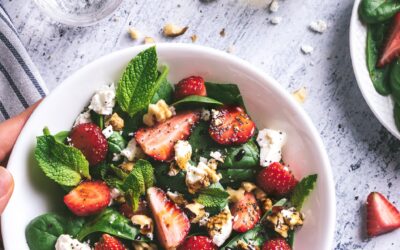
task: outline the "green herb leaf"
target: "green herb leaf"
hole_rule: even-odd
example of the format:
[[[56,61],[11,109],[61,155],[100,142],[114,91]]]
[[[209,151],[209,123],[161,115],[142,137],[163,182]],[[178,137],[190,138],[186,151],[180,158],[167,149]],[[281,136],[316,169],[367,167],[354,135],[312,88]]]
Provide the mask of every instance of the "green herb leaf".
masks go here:
[[[184,171],[180,171],[177,175],[173,176],[169,176],[168,174],[169,170],[169,165],[166,163],[155,163],[154,172],[156,178],[157,186],[165,190],[170,190],[173,192],[177,192],[183,194],[188,195],[188,191],[185,182],[185,175]]]
[[[64,143],[66,140],[66,139],[69,135],[70,131],[61,131],[54,135],[55,140],[60,143]]]
[[[229,195],[222,187],[219,183],[211,185],[209,187],[201,191],[200,192],[199,196],[194,200],[197,202],[203,205],[208,209],[206,210],[212,214],[215,214],[219,212],[224,208],[225,208],[228,203],[228,199]]]
[[[109,154],[118,154],[126,147],[127,143],[126,141],[119,132],[115,132],[115,130],[107,140],[108,144],[108,148]]]
[[[314,188],[317,181],[317,174],[313,174],[315,175],[310,175],[302,179],[296,186],[291,197],[290,201],[293,206],[299,211],[301,210],[303,204],[306,199],[310,194]]]
[[[121,214],[113,209],[107,208],[102,213],[95,217],[90,221],[86,223],[77,235],[77,239],[81,241],[88,236],[93,233],[100,232],[105,233],[129,240],[136,240],[136,237],[139,233],[139,229],[130,225],[130,220],[126,218]]]
[[[143,176],[146,190],[154,185],[154,170],[150,162],[140,159],[135,164],[135,168],[140,170]]]
[[[168,104],[172,103],[173,95],[173,90],[172,86],[168,80],[167,77],[169,72],[169,68],[166,66],[164,66],[157,80],[158,83],[159,81],[159,87],[153,97],[151,101],[151,103],[155,103],[162,99]]]
[[[204,96],[190,95],[192,96],[188,96],[172,104],[174,106],[176,106],[180,104],[194,103],[201,104],[207,104],[220,105],[224,105],[221,102],[209,97]]]
[[[222,84],[206,82],[205,84],[206,86],[207,96],[227,105],[238,105],[244,107],[244,103],[239,89],[237,85],[235,84]]]
[[[275,203],[273,205],[271,209],[265,212],[261,219],[260,218],[260,223],[262,223],[268,215],[272,213],[272,208],[275,207],[280,207],[285,205],[287,201],[287,199],[285,198],[283,198],[281,199]]]
[[[377,23],[388,20],[394,16],[400,9],[400,3],[396,0],[362,0],[359,7],[359,14],[362,20],[367,23]]]
[[[240,234],[239,234],[233,238],[226,244],[220,250],[236,249],[238,248],[238,244],[239,240],[244,241],[244,242],[252,245],[255,246],[261,247],[266,240],[268,239],[266,236],[264,229],[262,225],[257,225],[252,229],[244,233]]]
[[[237,183],[239,186],[242,182],[247,181],[254,181],[256,174],[257,170],[255,169],[222,169],[217,171],[222,175],[220,182],[223,186],[224,185],[235,187]]]
[[[90,178],[89,171],[89,164],[80,150],[56,141],[55,137],[50,135],[45,135],[37,137],[37,144],[34,155],[37,162],[45,175],[59,184],[65,186],[75,186],[81,181],[82,177]]]
[[[161,76],[157,82],[158,71],[157,73],[157,65],[158,61],[155,47],[152,47],[140,53],[130,61],[123,74],[119,82],[116,92],[116,97],[119,104],[123,111],[127,112],[132,117],[138,112],[147,108],[154,95],[158,89],[162,81]]]

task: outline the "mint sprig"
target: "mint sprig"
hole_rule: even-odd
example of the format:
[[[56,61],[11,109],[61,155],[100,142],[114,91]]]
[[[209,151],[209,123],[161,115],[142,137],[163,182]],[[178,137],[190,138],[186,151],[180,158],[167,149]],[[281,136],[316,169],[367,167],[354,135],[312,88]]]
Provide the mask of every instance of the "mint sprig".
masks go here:
[[[313,174],[315,175],[310,175],[302,179],[296,186],[290,199],[291,204],[298,210],[301,210],[303,204],[314,188],[317,181],[317,174]]]
[[[223,209],[228,203],[228,199],[229,195],[222,187],[218,182],[218,184],[214,184],[205,189],[201,191],[200,192],[199,196],[194,200],[206,207],[208,211],[214,214],[217,213]]]

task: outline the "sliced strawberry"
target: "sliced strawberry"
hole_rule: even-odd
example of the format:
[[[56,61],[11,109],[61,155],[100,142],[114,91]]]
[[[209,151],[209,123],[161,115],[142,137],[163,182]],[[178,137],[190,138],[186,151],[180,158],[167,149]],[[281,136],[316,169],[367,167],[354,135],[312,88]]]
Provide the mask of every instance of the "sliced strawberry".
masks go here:
[[[235,203],[231,209],[233,217],[233,229],[237,232],[242,233],[254,228],[259,221],[261,216],[261,211],[257,203],[255,196],[251,192],[246,192],[241,200]]]
[[[212,241],[209,237],[205,236],[190,236],[192,237],[188,237],[178,248],[178,250],[217,250],[217,247]]]
[[[398,57],[400,53],[400,12],[395,15],[394,20],[392,26],[391,33],[384,49],[381,57],[378,62],[378,67],[382,67],[390,63],[394,59]]]
[[[103,182],[99,181],[87,181],[80,184],[64,196],[64,202],[69,209],[77,216],[86,216],[95,214],[100,212],[107,207],[111,199],[110,190],[107,185]]]
[[[258,174],[257,178],[257,182],[258,186],[262,188],[265,192],[272,195],[283,196],[291,192],[298,182],[293,175],[288,169],[288,168],[283,166],[279,163],[275,162],[270,165],[269,167],[265,168]]]
[[[160,243],[165,249],[175,248],[180,245],[187,235],[189,231],[190,227],[190,223],[188,218],[182,210],[174,203],[168,199],[164,191],[156,187],[152,187],[147,190],[147,196],[148,200],[155,222],[157,229],[157,236]]]
[[[70,134],[71,142],[73,146],[77,148],[81,151],[88,161],[90,165],[96,165],[104,160],[105,160],[107,153],[108,149],[108,145],[107,140],[103,134],[101,129],[96,125],[92,123],[83,123],[85,124],[80,124],[74,127]]]
[[[181,80],[175,87],[175,98],[177,99],[181,99],[188,96],[192,95],[205,96],[207,95],[206,90],[206,89],[203,78],[198,76],[192,76]]]
[[[372,237],[389,232],[398,228],[400,228],[400,214],[396,207],[392,204],[381,194],[377,192],[373,192],[368,195],[367,201],[367,232],[369,237]]]
[[[254,135],[255,129],[255,124],[241,107],[233,106],[226,106],[212,112],[211,124],[209,128],[209,132],[211,137],[218,143],[224,145],[234,145],[241,144],[246,142]]]
[[[290,246],[284,239],[280,238],[275,238],[277,239],[272,239],[265,242],[262,248],[262,250],[291,250],[291,248]]]
[[[127,249],[119,240],[114,237],[107,234],[103,234],[99,242],[96,243],[95,246],[94,250],[127,250]]]
[[[198,112],[191,111],[178,114],[174,116],[166,121],[155,126],[150,128],[142,128],[137,131],[135,135],[136,140],[146,154],[150,156],[156,160],[163,161],[167,161],[173,158],[174,151],[174,147],[175,143],[179,140],[186,140],[190,136],[192,127],[198,122],[200,117]]]

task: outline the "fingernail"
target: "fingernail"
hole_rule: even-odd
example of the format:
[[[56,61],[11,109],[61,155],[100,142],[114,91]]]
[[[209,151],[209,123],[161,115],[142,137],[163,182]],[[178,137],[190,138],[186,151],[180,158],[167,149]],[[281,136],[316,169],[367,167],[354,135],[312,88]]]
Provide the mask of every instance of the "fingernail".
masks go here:
[[[1,214],[5,207],[7,203],[10,198],[14,187],[14,183],[13,178],[9,171],[6,169],[2,167],[0,167],[0,214]]]

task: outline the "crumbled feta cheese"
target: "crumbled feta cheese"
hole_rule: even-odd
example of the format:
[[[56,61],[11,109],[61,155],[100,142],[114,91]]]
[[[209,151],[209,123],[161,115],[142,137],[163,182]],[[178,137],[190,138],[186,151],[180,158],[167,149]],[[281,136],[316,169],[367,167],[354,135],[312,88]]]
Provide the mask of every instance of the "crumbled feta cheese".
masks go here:
[[[113,127],[111,125],[107,126],[104,130],[103,128],[102,133],[105,137],[107,140],[113,133]]]
[[[270,21],[272,24],[276,25],[280,24],[283,19],[284,18],[277,16],[273,16],[275,17],[272,17]]]
[[[121,151],[121,155],[125,157],[126,157],[127,160],[131,161],[142,158],[145,155],[139,145],[138,147],[136,140],[134,138],[130,140],[126,148]]]
[[[179,206],[184,206],[188,204],[188,202],[184,197],[183,195],[175,191],[176,192],[167,191],[167,195],[169,199]]]
[[[199,157],[199,162],[201,162],[205,164],[207,164],[208,161],[207,158],[203,157]]]
[[[232,220],[232,215],[228,207],[226,207],[222,212],[210,218],[209,219],[207,223],[207,230],[214,244],[218,246],[218,247],[222,245],[229,237],[231,235],[233,223]]]
[[[212,113],[208,110],[203,108],[201,111],[201,119],[205,121],[209,121],[211,114]]]
[[[302,45],[301,47],[301,51],[305,54],[311,54],[314,50],[314,48],[312,46],[308,45]]]
[[[83,112],[79,114],[74,123],[73,127],[77,126],[77,125],[86,123],[90,123],[92,122],[91,117],[89,109],[88,111]]]
[[[191,158],[192,152],[192,148],[188,141],[179,140],[174,146],[175,156],[175,160],[179,167],[180,168],[184,170],[186,169],[187,165],[187,164]]]
[[[321,20],[319,20],[311,22],[309,26],[312,31],[316,32],[321,33],[325,32],[328,27],[327,23],[325,21]]]
[[[161,123],[165,121],[169,118],[173,116],[175,112],[175,110],[170,108],[166,102],[162,99],[155,104],[149,104],[148,108],[148,112],[143,117],[143,122],[148,126],[154,126],[156,122]]]
[[[218,151],[211,151],[210,154],[211,157],[218,161],[222,162],[222,163],[224,162],[224,158],[220,152]]]
[[[88,108],[99,114],[104,115],[111,115],[114,107],[115,105],[115,96],[116,96],[114,83],[108,86],[104,86],[99,90],[95,93],[91,100],[91,102]]]
[[[207,211],[204,216],[199,220],[199,225],[202,226],[206,226],[210,218],[210,215]]]
[[[77,250],[89,250],[91,249],[89,245],[85,243],[82,243],[77,240],[72,238],[71,236],[66,234],[63,234],[59,236],[55,245],[55,250],[72,250],[70,249]]]
[[[219,181],[222,177],[221,174],[217,174],[216,171],[216,164],[210,163],[206,164],[202,162],[199,162],[197,167],[188,164],[187,168],[186,177],[185,181],[187,186],[190,193],[195,193],[199,190],[210,185],[211,183],[215,183]]]
[[[119,161],[121,158],[121,154],[113,153],[112,161]]]
[[[278,11],[280,6],[279,7],[279,3],[278,0],[273,0],[271,4],[270,5],[269,10],[272,12],[276,12]]]
[[[264,129],[259,131],[257,138],[257,142],[260,147],[260,165],[264,167],[268,166],[274,162],[279,162],[282,158],[281,150],[284,145],[286,141],[286,133],[270,129]]]
[[[116,188],[112,188],[110,192],[111,197],[112,199],[116,199],[121,196],[121,192],[120,190]]]
[[[191,223],[197,223],[206,215],[205,210],[205,206],[199,203],[195,202],[193,203],[187,204],[185,207],[185,211],[189,218]]]

